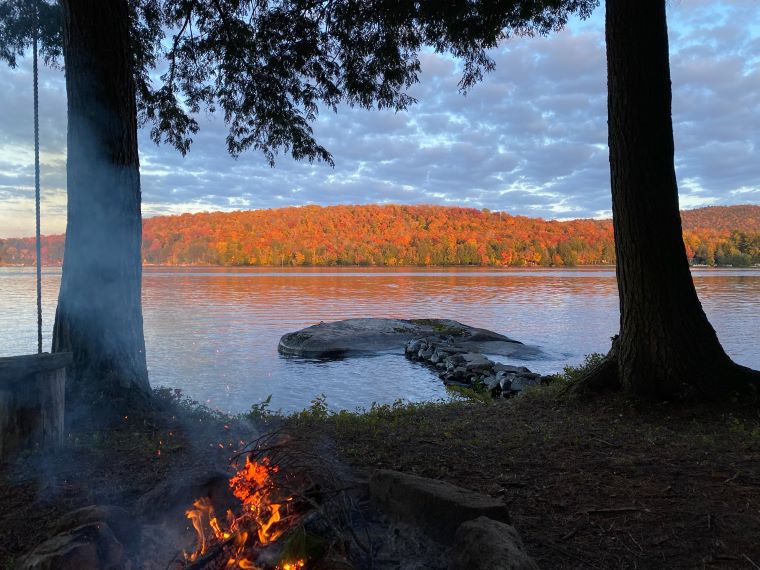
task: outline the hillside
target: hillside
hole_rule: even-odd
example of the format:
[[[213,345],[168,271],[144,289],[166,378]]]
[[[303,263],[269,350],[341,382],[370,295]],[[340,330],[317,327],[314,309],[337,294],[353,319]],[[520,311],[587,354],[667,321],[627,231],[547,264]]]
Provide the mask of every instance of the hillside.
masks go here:
[[[613,227],[610,220],[576,220],[561,222],[468,208],[432,206],[363,205],[359,206],[308,206],[266,210],[189,214],[148,218],[143,223],[143,257],[146,264],[204,265],[315,266],[353,265],[386,266],[415,265],[549,266],[614,263]],[[744,266],[760,262],[760,206],[744,205],[704,208],[682,212],[684,238],[688,254],[693,263]],[[31,237],[0,240],[0,264],[32,264],[34,259],[34,241]],[[43,259],[46,264],[60,264],[63,253],[63,236],[46,236],[43,241]]]

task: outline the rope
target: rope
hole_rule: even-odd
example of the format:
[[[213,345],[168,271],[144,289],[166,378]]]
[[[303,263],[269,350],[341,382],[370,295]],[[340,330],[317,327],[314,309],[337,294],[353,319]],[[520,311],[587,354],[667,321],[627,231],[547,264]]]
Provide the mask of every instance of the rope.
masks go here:
[[[35,180],[36,237],[37,300],[37,331],[38,353],[42,353],[42,302],[41,279],[41,234],[40,211],[40,169],[39,120],[38,83],[38,45],[39,23],[39,7],[35,1],[35,27],[33,35],[33,88],[34,112]]]

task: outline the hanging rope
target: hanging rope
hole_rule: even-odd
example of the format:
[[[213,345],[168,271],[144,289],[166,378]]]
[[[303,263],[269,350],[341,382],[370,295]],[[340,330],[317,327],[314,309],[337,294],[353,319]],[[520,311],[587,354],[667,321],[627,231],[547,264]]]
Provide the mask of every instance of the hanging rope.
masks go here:
[[[38,353],[42,353],[42,304],[41,281],[41,235],[40,212],[40,167],[39,122],[38,83],[38,44],[39,22],[39,7],[35,1],[35,26],[33,36],[33,89],[34,111],[35,179],[36,234],[36,262],[37,278],[36,282],[37,288],[37,331]]]

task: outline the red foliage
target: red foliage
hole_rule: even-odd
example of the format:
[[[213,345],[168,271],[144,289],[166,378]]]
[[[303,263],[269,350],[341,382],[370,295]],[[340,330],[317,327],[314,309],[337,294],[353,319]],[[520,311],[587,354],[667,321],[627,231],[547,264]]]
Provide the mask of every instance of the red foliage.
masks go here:
[[[561,222],[468,208],[433,206],[364,205],[360,206],[308,206],[266,210],[189,214],[148,218],[143,223],[143,258],[147,264],[202,265],[330,266],[337,265],[485,265],[497,266],[601,264],[614,262],[614,243],[611,220],[576,220]],[[760,206],[707,207],[683,212],[684,237],[688,254],[697,263],[730,263],[742,265],[760,261]],[[0,264],[32,264],[34,260],[34,240],[30,238],[0,240]],[[49,264],[61,263],[63,251],[63,236],[45,236],[42,259]]]

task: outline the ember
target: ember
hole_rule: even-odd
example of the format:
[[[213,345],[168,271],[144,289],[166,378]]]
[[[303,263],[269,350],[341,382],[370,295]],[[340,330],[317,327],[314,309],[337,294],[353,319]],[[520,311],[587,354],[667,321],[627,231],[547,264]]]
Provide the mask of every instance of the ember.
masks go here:
[[[196,500],[186,514],[197,534],[197,549],[184,557],[192,568],[194,563],[200,561],[215,548],[218,555],[228,557],[224,569],[261,570],[268,567],[277,570],[299,570],[305,567],[305,560],[282,561],[274,565],[266,564],[262,565],[256,562],[262,548],[276,540],[294,526],[300,520],[300,514],[295,511],[293,498],[284,493],[275,483],[271,477],[279,471],[279,466],[270,464],[268,457],[255,462],[246,456],[245,464],[231,477],[229,484],[234,494],[242,503],[241,514],[235,515],[231,510],[227,511],[224,523],[220,523],[210,499],[204,497]]]

